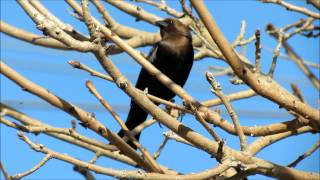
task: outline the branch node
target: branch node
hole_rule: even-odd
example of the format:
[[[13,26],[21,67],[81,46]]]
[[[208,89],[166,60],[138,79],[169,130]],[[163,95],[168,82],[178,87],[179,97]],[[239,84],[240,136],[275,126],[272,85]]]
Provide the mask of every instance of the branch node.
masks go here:
[[[117,86],[121,89],[124,89],[128,87],[128,83],[126,78],[122,77],[120,79],[119,77],[116,81]]]

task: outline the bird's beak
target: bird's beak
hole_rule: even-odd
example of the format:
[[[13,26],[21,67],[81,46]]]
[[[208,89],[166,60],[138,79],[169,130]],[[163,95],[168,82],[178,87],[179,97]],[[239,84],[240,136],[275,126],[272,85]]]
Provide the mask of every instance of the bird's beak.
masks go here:
[[[156,25],[161,28],[164,28],[168,26],[168,23],[165,21],[156,21],[155,24]]]

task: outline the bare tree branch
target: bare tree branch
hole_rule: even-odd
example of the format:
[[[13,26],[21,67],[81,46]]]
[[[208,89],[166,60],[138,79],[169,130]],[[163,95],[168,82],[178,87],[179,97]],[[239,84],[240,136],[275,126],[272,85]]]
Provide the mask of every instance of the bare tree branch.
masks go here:
[[[273,51],[272,63],[268,75],[263,74],[261,47],[262,41],[259,30],[247,37],[246,22],[242,20],[239,33],[231,45],[226,39],[202,0],[190,0],[191,8],[185,0],[180,1],[182,13],[164,0],[157,1],[149,0],[122,1],[118,0],[92,1],[82,0],[80,5],[76,0],[65,0],[73,11],[68,14],[87,27],[87,37],[54,13],[50,8],[38,1],[18,0],[17,2],[34,23],[43,35],[37,35],[1,21],[1,32],[17,39],[36,45],[54,49],[93,54],[105,72],[99,72],[86,65],[76,61],[69,61],[69,64],[103,80],[110,81],[106,85],[115,85],[152,117],[131,131],[126,126],[121,118],[100,94],[89,80],[86,84],[90,91],[111,114],[125,132],[126,136],[120,137],[106,126],[115,121],[103,123],[91,113],[65,100],[46,89],[30,81],[0,61],[0,73],[26,91],[44,100],[58,109],[74,117],[65,121],[66,127],[55,127],[27,115],[0,102],[0,123],[6,127],[18,131],[19,137],[35,151],[45,154],[44,159],[30,170],[10,177],[2,165],[1,169],[6,179],[24,177],[36,171],[50,159],[54,158],[72,165],[87,179],[94,180],[91,172],[122,179],[244,179],[252,175],[258,174],[279,179],[319,179],[320,175],[291,168],[315,151],[319,147],[318,143],[286,167],[257,157],[257,153],[281,140],[306,133],[319,133],[320,119],[318,110],[308,105],[299,88],[303,91],[307,90],[300,84],[292,84],[292,91],[288,91],[272,79],[277,67],[277,59],[283,57],[279,50],[283,47],[288,57],[293,60],[315,87],[319,90],[320,82],[308,67],[319,67],[317,63],[311,64],[298,56],[288,42],[292,37],[319,38],[319,23],[320,13],[291,4],[283,0],[260,0],[264,2],[273,3],[304,15],[308,17],[284,25],[280,30],[269,24],[266,29],[269,34],[277,39],[277,44]],[[112,8],[116,8],[121,13],[152,25],[163,18],[153,11],[144,8],[148,6],[176,18],[190,28],[195,54],[194,59],[199,60],[209,56],[211,60],[218,60],[226,62],[227,66],[213,64],[208,68],[213,74],[206,74],[213,91],[219,98],[201,102],[174,82],[147,60],[146,55],[136,48],[154,45],[160,40],[160,33],[153,33],[146,29],[140,29],[133,25],[121,24]],[[109,55],[124,53],[130,56],[152,76],[181,98],[183,105],[156,97],[136,88],[111,60]],[[286,110],[286,115],[295,116],[290,121],[276,121],[261,125],[241,126],[239,120],[244,118],[239,118],[231,105],[231,101],[249,98],[253,96],[264,97],[264,101],[273,102]],[[187,145],[182,147],[197,149],[206,153],[218,163],[215,167],[195,173],[186,172],[186,174],[172,170],[155,161],[160,156],[175,155],[174,151],[165,151],[164,148],[172,148],[168,145],[169,139],[173,143],[181,143]],[[44,134],[92,152],[87,162],[52,150],[41,144],[35,144],[20,131],[27,133]],[[164,138],[152,156],[133,136],[158,121],[170,130],[162,134]],[[224,96],[217,81],[212,78],[216,76],[226,76],[230,82],[245,84],[250,88]],[[102,157],[108,157],[115,161],[131,166],[135,170],[116,169],[112,167],[100,166],[95,162]],[[190,128],[181,122],[184,113],[188,113],[188,121],[197,119],[215,140],[196,131],[198,126]],[[241,151],[229,146],[220,131],[239,137]],[[77,124],[77,120],[84,127],[89,129],[104,139],[98,140],[82,134]],[[219,109],[209,108],[223,103],[230,115],[229,119],[223,119]],[[256,57],[254,66],[246,56],[247,50]],[[126,143],[130,139],[140,150],[134,150]],[[246,136],[258,137],[249,145]],[[305,1],[317,8],[319,3],[313,0]],[[165,105],[165,109],[158,107],[158,103]],[[258,116],[255,120],[260,124]],[[88,8],[91,4],[95,8]]]
[[[10,177],[7,172],[2,162],[0,160],[0,166],[1,172],[2,172],[5,179],[6,180],[10,180]]]
[[[320,142],[319,140],[316,144],[305,153],[301,155],[295,160],[288,165],[288,167],[296,167],[298,163],[302,161],[304,159],[309,156],[320,147]]]
[[[9,178],[13,179],[20,179],[33,173],[39,169],[48,161],[52,158],[50,154],[46,154],[46,156],[36,165],[31,169],[26,172],[17,174],[18,175],[14,175]]]
[[[229,64],[237,75],[240,78],[248,85],[257,93],[264,97],[269,99],[283,107],[289,110],[292,110],[303,116],[311,119],[317,123],[320,127],[320,117],[318,112],[307,104],[303,103],[297,99],[286,90],[275,82],[269,78],[264,76],[253,74],[248,68],[243,65],[228,42],[224,37],[222,33],[204,4],[200,1],[196,3],[194,0],[190,1],[196,10],[203,22],[207,28],[211,36],[214,40],[228,61]],[[281,94],[281,96],[278,95]]]
[[[94,176],[90,173],[91,172],[86,169],[86,168],[78,166],[74,166],[74,171],[78,172],[82,175],[83,175],[86,180],[95,180]]]
[[[295,11],[306,15],[314,18],[320,19],[320,14],[318,13],[313,12],[305,8],[293,5],[293,4],[288,3],[283,0],[261,0],[262,2],[267,3],[272,3],[277,4],[281,6],[282,6],[288,10],[293,11]]]
[[[130,131],[117,113],[113,111],[111,107],[102,97],[98,92],[94,86],[91,81],[87,81],[86,84],[87,87],[90,91],[100,102],[112,115],[114,118],[125,132],[127,136],[133,143],[141,152],[149,162],[151,167],[153,168],[153,171],[161,173],[164,173],[156,162],[151,156],[149,152],[143,147],[141,145],[133,135],[131,135]]]
[[[211,84],[212,88],[211,91],[220,98],[227,110],[233,122],[235,128],[240,140],[240,146],[242,151],[246,151],[247,147],[247,141],[242,129],[239,121],[237,115],[233,109],[233,108],[230,103],[230,102],[226,97],[221,90],[222,89],[220,84],[216,81],[211,73],[207,72],[206,73],[206,77],[207,81]]]

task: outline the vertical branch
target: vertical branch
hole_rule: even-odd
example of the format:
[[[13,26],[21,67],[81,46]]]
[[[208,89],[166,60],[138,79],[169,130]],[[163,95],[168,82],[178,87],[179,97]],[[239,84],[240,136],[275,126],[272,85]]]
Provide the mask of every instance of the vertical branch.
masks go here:
[[[287,41],[284,41],[283,44],[284,49],[286,52],[289,58],[293,60],[302,71],[308,78],[314,86],[318,89],[320,89],[320,83],[318,79],[317,78],[307,66],[304,62],[304,61],[294,50]],[[279,39],[279,37],[281,34],[281,30],[285,30],[289,28],[287,27],[282,28],[279,30],[277,30],[275,26],[272,24],[268,24],[266,28],[270,35],[277,39]],[[292,25],[289,26],[300,25],[305,26],[302,24],[304,24],[308,23],[308,19],[306,23],[306,21],[299,21],[296,23]]]
[[[88,2],[88,0],[83,0],[81,1],[82,5],[83,19],[87,27],[90,34],[91,39],[95,39],[99,37],[98,32],[99,31],[97,31],[99,27],[94,23],[90,13]]]
[[[277,60],[280,54],[280,50],[283,42],[284,35],[283,31],[279,31],[279,35],[277,40],[277,44],[273,54],[272,63],[269,71],[268,74],[270,77],[274,77],[273,76],[276,66]]]
[[[232,44],[232,48],[233,47],[235,48],[239,43],[240,45],[240,43],[244,38],[246,27],[246,21],[244,20],[241,21],[240,32],[238,36],[237,36],[235,40]]]
[[[292,83],[290,84],[293,91],[293,93],[297,98],[303,102],[304,102],[304,99],[302,94],[299,88],[295,83]]]
[[[80,166],[78,166],[77,165],[73,167],[73,170],[79,173],[87,180],[95,180],[95,178],[90,172],[88,169]]]
[[[234,125],[235,128],[240,140],[240,146],[242,151],[246,151],[247,147],[247,143],[246,138],[243,131],[239,121],[237,115],[233,109],[231,103],[223,93],[221,90],[221,88],[220,84],[216,81],[211,73],[207,72],[206,71],[206,75],[207,81],[211,84],[212,88],[211,91],[220,98],[223,103],[225,106],[233,121]]]
[[[158,149],[154,154],[154,159],[157,159],[160,155],[161,151],[163,150],[169,139],[169,138],[165,136],[165,137],[163,141],[160,145]]]
[[[255,36],[256,38],[255,46],[256,50],[255,53],[255,57],[256,71],[254,72],[259,73],[261,72],[261,50],[260,35],[260,30],[256,30]]]
[[[96,7],[100,13],[102,15],[108,26],[109,27],[111,27],[117,24],[117,23],[110,15],[106,10],[103,5],[102,5],[100,0],[92,0],[92,2]]]
[[[101,152],[97,151],[94,156],[89,162],[92,164],[95,164],[98,159],[100,158],[101,154]]]

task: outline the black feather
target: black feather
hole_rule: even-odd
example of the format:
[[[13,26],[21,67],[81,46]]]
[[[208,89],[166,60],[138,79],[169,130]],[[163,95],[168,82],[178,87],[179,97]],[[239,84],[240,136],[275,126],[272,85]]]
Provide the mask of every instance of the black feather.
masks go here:
[[[189,75],[193,62],[193,58],[194,54],[192,44],[192,39],[188,27],[183,24],[179,21],[175,19],[166,19],[155,24],[160,25],[160,31],[162,39],[154,46],[148,56],[148,60],[163,73],[180,86],[184,85]],[[163,85],[155,78],[149,75],[149,74],[146,70],[142,69],[140,72],[136,85],[136,88],[143,90],[148,87],[148,93],[156,96],[163,99],[168,100],[172,99],[175,95],[173,92]],[[143,110],[133,101],[131,101],[131,107],[127,119],[126,124],[130,131],[146,120],[148,113]],[[122,129],[118,134],[122,137],[125,135]],[[128,144],[132,147],[136,149],[136,148],[129,140]],[[135,137],[139,140],[140,134],[137,134]]]

